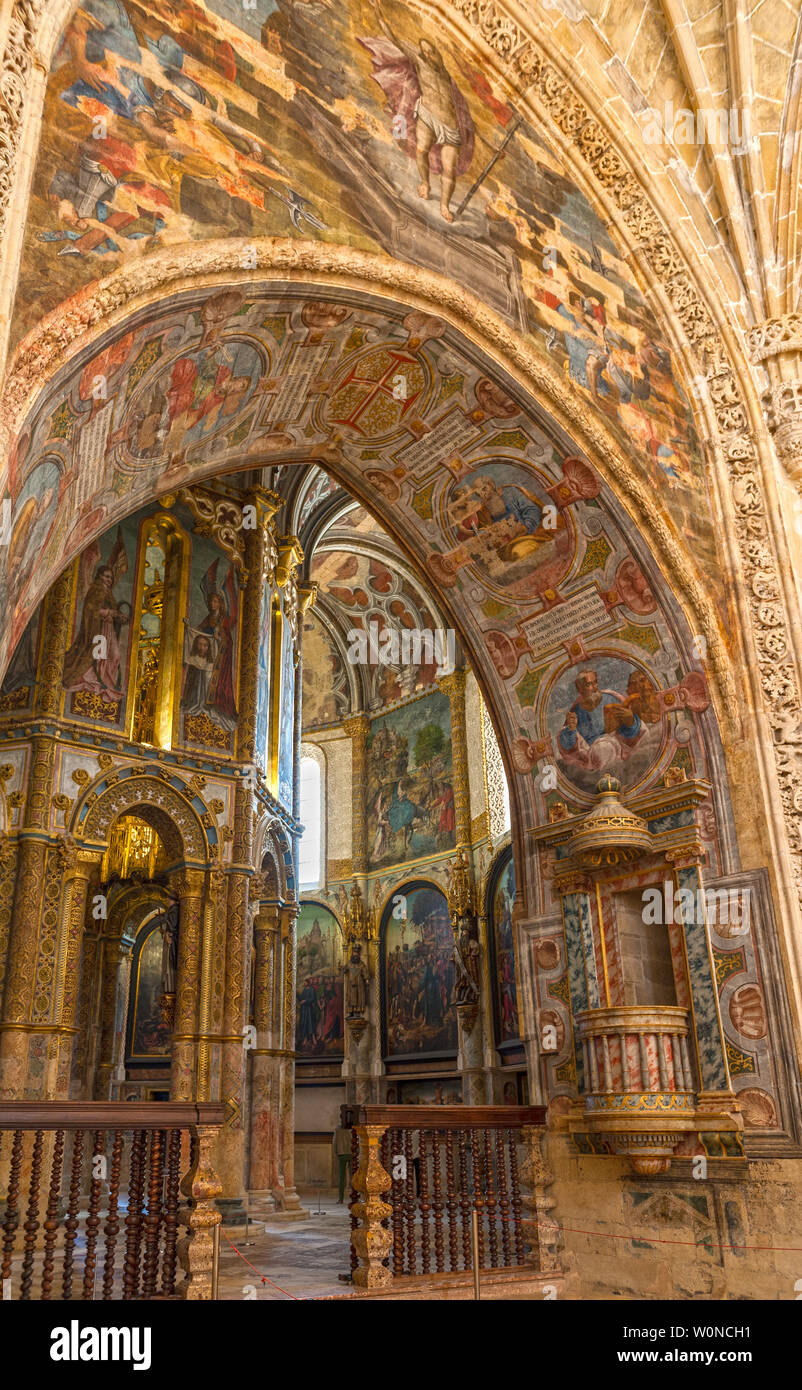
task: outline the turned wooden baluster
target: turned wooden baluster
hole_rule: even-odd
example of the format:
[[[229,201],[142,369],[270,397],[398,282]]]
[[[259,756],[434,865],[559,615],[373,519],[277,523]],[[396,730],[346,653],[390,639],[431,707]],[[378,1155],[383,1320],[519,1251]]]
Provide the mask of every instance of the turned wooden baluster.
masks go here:
[[[441,1132],[436,1129],[431,1136],[433,1147],[433,1178],[434,1196],[433,1200],[435,1255],[435,1267],[438,1272],[445,1270],[443,1218],[443,1209],[440,1148]]]
[[[471,1243],[472,1239],[471,1230],[471,1201],[469,1189],[467,1156],[468,1142],[468,1130],[458,1130],[459,1152],[459,1202],[461,1217],[462,1255],[462,1268],[470,1270],[472,1261]]]
[[[503,1263],[505,1267],[512,1263],[512,1245],[510,1225],[510,1207],[507,1178],[506,1160],[503,1131],[499,1129],[495,1131],[496,1157],[496,1183],[501,1225],[501,1242]]]
[[[165,1135],[162,1130],[154,1130],[151,1134],[148,1182],[147,1209],[143,1222],[144,1243],[142,1293],[143,1298],[152,1298],[156,1291],[158,1270]]]
[[[350,1179],[351,1183],[349,1204],[351,1240],[350,1257],[351,1276],[352,1280],[355,1272],[359,1266],[359,1259],[353,1238],[358,1226],[358,1220],[354,1213],[354,1209],[358,1195],[353,1183],[354,1179],[359,1167],[359,1138],[356,1126],[351,1129],[351,1166]]]
[[[109,1177],[108,1211],[104,1232],[105,1256],[103,1270],[102,1296],[104,1301],[112,1300],[115,1273],[114,1260],[117,1237],[121,1223],[119,1219],[119,1197],[121,1164],[124,1133],[120,1130],[115,1130],[113,1139]]]
[[[74,1249],[79,1222],[80,1195],[83,1154],[83,1132],[79,1130],[74,1133],[71,1169],[71,1177],[65,1226],[65,1236],[63,1258],[62,1299],[67,1300],[72,1298],[73,1263]]]
[[[172,1295],[175,1291],[177,1234],[178,1230],[178,1211],[180,1171],[181,1130],[173,1129],[169,1134],[167,1157],[164,1211],[164,1250],[162,1262],[161,1291],[163,1295]]]
[[[403,1158],[402,1143],[402,1130],[392,1129],[388,1133],[389,1166],[385,1165],[393,1180],[389,1195],[392,1207],[392,1225],[393,1239],[392,1256],[394,1277],[403,1274],[405,1239],[405,1203],[404,1199],[405,1183],[403,1176],[395,1176],[398,1170],[397,1159]]]
[[[19,1222],[19,1211],[18,1204],[22,1158],[23,1131],[15,1130],[10,1159],[9,1184],[5,1213],[3,1223],[3,1244],[2,1275],[3,1281],[11,1277],[11,1266],[16,1232]]]
[[[523,1235],[521,1223],[522,1219],[522,1207],[515,1131],[505,1130],[509,1159],[512,1194],[511,1204],[513,1222],[512,1226],[516,1260],[516,1264],[523,1265],[525,1261],[524,1256]]]
[[[45,1235],[41,1292],[41,1300],[50,1300],[54,1273],[54,1251],[57,1231],[59,1226],[59,1204],[61,1192],[61,1181],[64,1151],[65,1130],[58,1130],[55,1135],[51,1166],[51,1173],[46,1216],[44,1224]]]
[[[497,1205],[491,1136],[490,1130],[486,1128],[483,1132],[484,1142],[485,1189],[485,1207],[487,1214],[488,1231],[490,1252],[490,1268],[497,1268],[499,1264],[499,1251],[498,1234],[496,1222],[497,1216]]]
[[[126,1231],[126,1244],[124,1265],[123,1294],[125,1299],[132,1298],[138,1294],[144,1175],[144,1156],[146,1137],[146,1131],[136,1130],[133,1135],[130,1166],[128,1208],[125,1225]]]
[[[445,1131],[446,1187],[446,1206],[448,1226],[449,1258],[449,1270],[458,1269],[459,1252],[457,1226],[457,1219],[458,1203],[455,1185],[454,1149],[455,1135],[454,1131]]]
[[[478,1261],[480,1269],[485,1267],[484,1248],[484,1231],[483,1226],[484,1204],[482,1193],[482,1169],[479,1145],[479,1131],[474,1127],[470,1132],[473,1185],[472,1204],[478,1213],[477,1229],[478,1233]]]
[[[421,1232],[421,1248],[422,1272],[427,1275],[431,1269],[429,1220],[430,1206],[428,1180],[428,1134],[426,1130],[421,1129],[417,1131],[419,1138],[419,1153]]]
[[[416,1202],[412,1136],[411,1130],[407,1128],[403,1132],[404,1156],[406,1160],[406,1176],[403,1192],[406,1219],[407,1253],[408,1273],[414,1274],[416,1270]]]
[[[25,1233],[24,1242],[24,1253],[22,1266],[20,1299],[29,1300],[32,1282],[34,1255],[36,1236],[40,1224],[38,1218],[39,1188],[42,1160],[44,1134],[43,1130],[36,1130],[35,1134],[29,1185],[29,1198],[26,1217],[23,1227]]]
[[[94,1131],[91,1158],[91,1172],[90,1199],[86,1227],[86,1249],[82,1295],[85,1300],[92,1300],[94,1295],[97,1237],[101,1223],[99,1214],[103,1179],[100,1174],[105,1171],[105,1162],[97,1162],[104,1157],[105,1137],[103,1131]]]

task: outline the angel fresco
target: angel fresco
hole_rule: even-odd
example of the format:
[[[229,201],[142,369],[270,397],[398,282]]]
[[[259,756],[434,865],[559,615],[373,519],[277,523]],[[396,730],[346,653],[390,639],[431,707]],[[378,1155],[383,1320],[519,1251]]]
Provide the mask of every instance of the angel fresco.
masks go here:
[[[65,690],[73,692],[84,691],[94,692],[108,702],[117,703],[123,699],[122,676],[123,653],[120,638],[123,627],[130,622],[130,615],[116,599],[114,589],[121,576],[128,571],[128,561],[120,527],[107,563],[100,562],[100,550],[97,543],[89,547],[80,560],[79,593],[83,595],[78,631],[65,657],[62,684]]]
[[[204,575],[199,585],[206,608],[206,614],[197,626],[193,626],[188,619],[184,619],[184,667],[180,707],[186,716],[203,713],[228,732],[235,729],[238,717],[235,694],[235,639],[238,620],[238,602],[233,565],[229,565],[227,577],[222,587],[218,588],[217,579],[219,559],[215,559]]]
[[[393,116],[393,132],[410,156],[415,158],[420,178],[417,192],[420,198],[428,200],[431,190],[431,173],[440,173],[440,212],[445,222],[452,223],[454,218],[450,205],[457,177],[470,169],[474,152],[474,126],[466,100],[446,67],[440,50],[426,38],[420,38],[417,50],[404,43],[393,33],[377,2],[376,7],[377,20],[384,36],[358,40],[371,55],[374,65],[373,76],[386,94]]]

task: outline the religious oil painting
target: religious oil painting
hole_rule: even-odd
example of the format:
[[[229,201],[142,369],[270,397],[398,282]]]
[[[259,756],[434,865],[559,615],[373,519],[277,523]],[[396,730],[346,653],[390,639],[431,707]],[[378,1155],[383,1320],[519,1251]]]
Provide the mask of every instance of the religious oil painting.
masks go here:
[[[492,893],[491,918],[497,1039],[500,1045],[517,1039],[520,1035],[518,1020],[512,911],[515,898],[515,885],[514,864],[511,854],[497,875]]]
[[[136,943],[130,1007],[132,1014],[129,1024],[129,1053],[132,1058],[169,1056],[175,1004],[175,967],[177,952],[177,928],[174,914],[168,913],[161,914],[143,929],[144,940]]]
[[[633,787],[645,777],[660,755],[671,732],[670,719],[660,698],[660,683],[644,666],[612,655],[600,655],[597,659],[567,668],[556,680],[550,694],[548,709],[549,726],[555,748],[557,767],[567,781],[586,794],[594,793],[601,774],[610,773],[619,779],[623,787]]]
[[[125,716],[129,653],[131,640],[133,587],[137,540],[137,528],[128,524],[107,533],[84,550],[78,564],[72,639],[64,659],[62,685],[66,693],[66,712],[92,721],[122,725]]]
[[[446,898],[440,890],[431,886],[416,886],[407,891],[402,886],[398,891],[403,901],[387,909],[383,935],[384,961],[384,1017],[387,1056],[453,1053],[457,1046],[457,1022],[453,996],[455,981],[454,941]]]
[[[187,611],[183,621],[183,658],[180,704],[183,741],[227,752],[231,750],[238,719],[237,694],[240,606],[240,586],[235,564],[208,540],[196,535],[192,539],[192,554]]]
[[[449,697],[437,690],[417,700],[372,719],[368,741],[368,844],[371,869],[407,862],[454,848],[456,842]]]
[[[297,964],[295,1025],[296,1051],[299,1060],[318,1059],[340,1060],[344,1054],[343,944],[340,926],[333,914],[323,905],[312,902],[302,902],[297,927]]]

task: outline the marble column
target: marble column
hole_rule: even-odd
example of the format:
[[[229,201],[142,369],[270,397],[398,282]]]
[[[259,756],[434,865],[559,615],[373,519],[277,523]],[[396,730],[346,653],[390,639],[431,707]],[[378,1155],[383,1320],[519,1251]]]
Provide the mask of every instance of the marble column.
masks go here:
[[[253,1019],[256,1035],[256,1045],[251,1054],[251,1106],[249,1192],[269,1205],[273,1203],[272,1190],[278,1186],[278,1133],[275,1112],[278,1108],[278,1094],[280,1087],[280,1059],[277,1052],[273,989],[277,957],[280,953],[280,927],[278,906],[261,904],[254,921],[255,975],[255,992]]]
[[[281,1043],[280,1118],[279,1138],[280,1186],[274,1193],[283,1211],[302,1213],[302,1209],[294,1183],[295,1047],[296,959],[296,927],[298,912],[297,904],[282,906],[280,914],[280,931],[282,951],[282,977]]]
[[[35,1033],[32,1019],[36,968],[48,861],[48,820],[55,750],[55,739],[39,732],[31,742],[31,770],[22,828],[18,841],[17,871],[9,946],[0,1048],[0,1099],[45,1099],[42,1088],[46,1081],[35,1079],[36,1071],[28,1066]]]

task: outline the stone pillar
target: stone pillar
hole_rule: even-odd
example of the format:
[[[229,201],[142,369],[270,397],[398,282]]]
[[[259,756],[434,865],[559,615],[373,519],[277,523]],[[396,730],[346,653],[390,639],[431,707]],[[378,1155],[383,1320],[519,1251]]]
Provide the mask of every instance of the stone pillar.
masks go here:
[[[545,1190],[554,1182],[554,1176],[546,1161],[543,1150],[546,1134],[546,1130],[531,1126],[524,1126],[520,1133],[524,1153],[520,1166],[521,1198],[524,1215],[522,1225],[526,1248],[525,1262],[544,1274],[559,1274],[563,1273],[561,1255],[563,1242],[561,1225],[550,1215],[556,1204],[555,1199]]]
[[[31,742],[31,770],[22,828],[18,841],[17,869],[0,1044],[0,1099],[45,1099],[39,1087],[32,1094],[29,1066],[35,979],[48,857],[47,832],[55,750],[55,740],[40,731]]]
[[[204,886],[205,874],[201,869],[184,869],[173,883],[179,902],[178,951],[175,1018],[173,1035],[170,1097],[174,1101],[195,1099],[195,1036],[197,1032],[201,974],[200,959]]]
[[[249,884],[251,865],[251,834],[252,794],[243,786],[238,786],[235,793],[234,862],[228,876],[228,905],[226,923],[226,970],[221,1068],[221,1097],[228,1109],[228,1115],[218,1138],[216,1162],[222,1185],[222,1195],[218,1202],[226,1225],[237,1225],[245,1220],[245,1118],[246,1032],[248,1021],[248,992],[250,972],[250,929]]]
[[[112,1043],[112,1060],[110,1082],[111,1100],[119,1099],[119,1086],[121,1074],[124,1070],[127,1020],[132,966],[132,943],[123,939],[120,944],[120,964],[118,972],[118,984],[115,1011],[114,1033]]]
[[[282,974],[280,1116],[279,1138],[280,1156],[280,1186],[274,1194],[284,1212],[295,1212],[306,1217],[309,1213],[302,1208],[294,1183],[295,1014],[296,994],[296,927],[298,911],[297,905],[291,904],[282,908],[280,914],[280,927],[282,951]]]
[[[110,1101],[114,1066],[114,1050],[120,970],[123,954],[122,944],[120,938],[105,938],[103,945],[103,956],[97,1061],[93,1085],[93,1098],[98,1101]]]
[[[355,876],[363,877],[367,870],[367,824],[365,810],[367,779],[367,739],[369,728],[369,720],[366,714],[361,713],[343,722],[343,729],[352,740],[352,868]]]
[[[98,965],[102,938],[95,923],[85,924],[81,956],[80,979],[77,1003],[76,1030],[72,1056],[70,1098],[86,1100],[91,1098],[94,1049],[93,1023],[95,994],[98,981]]]
[[[279,1107],[281,1061],[276,1043],[276,1020],[274,1010],[274,983],[277,961],[280,956],[280,936],[279,909],[276,904],[262,904],[254,921],[255,971],[255,995],[253,1017],[257,1043],[251,1054],[251,1107],[249,1191],[269,1207],[273,1205],[272,1190],[278,1187],[279,1180],[277,1111]]]

